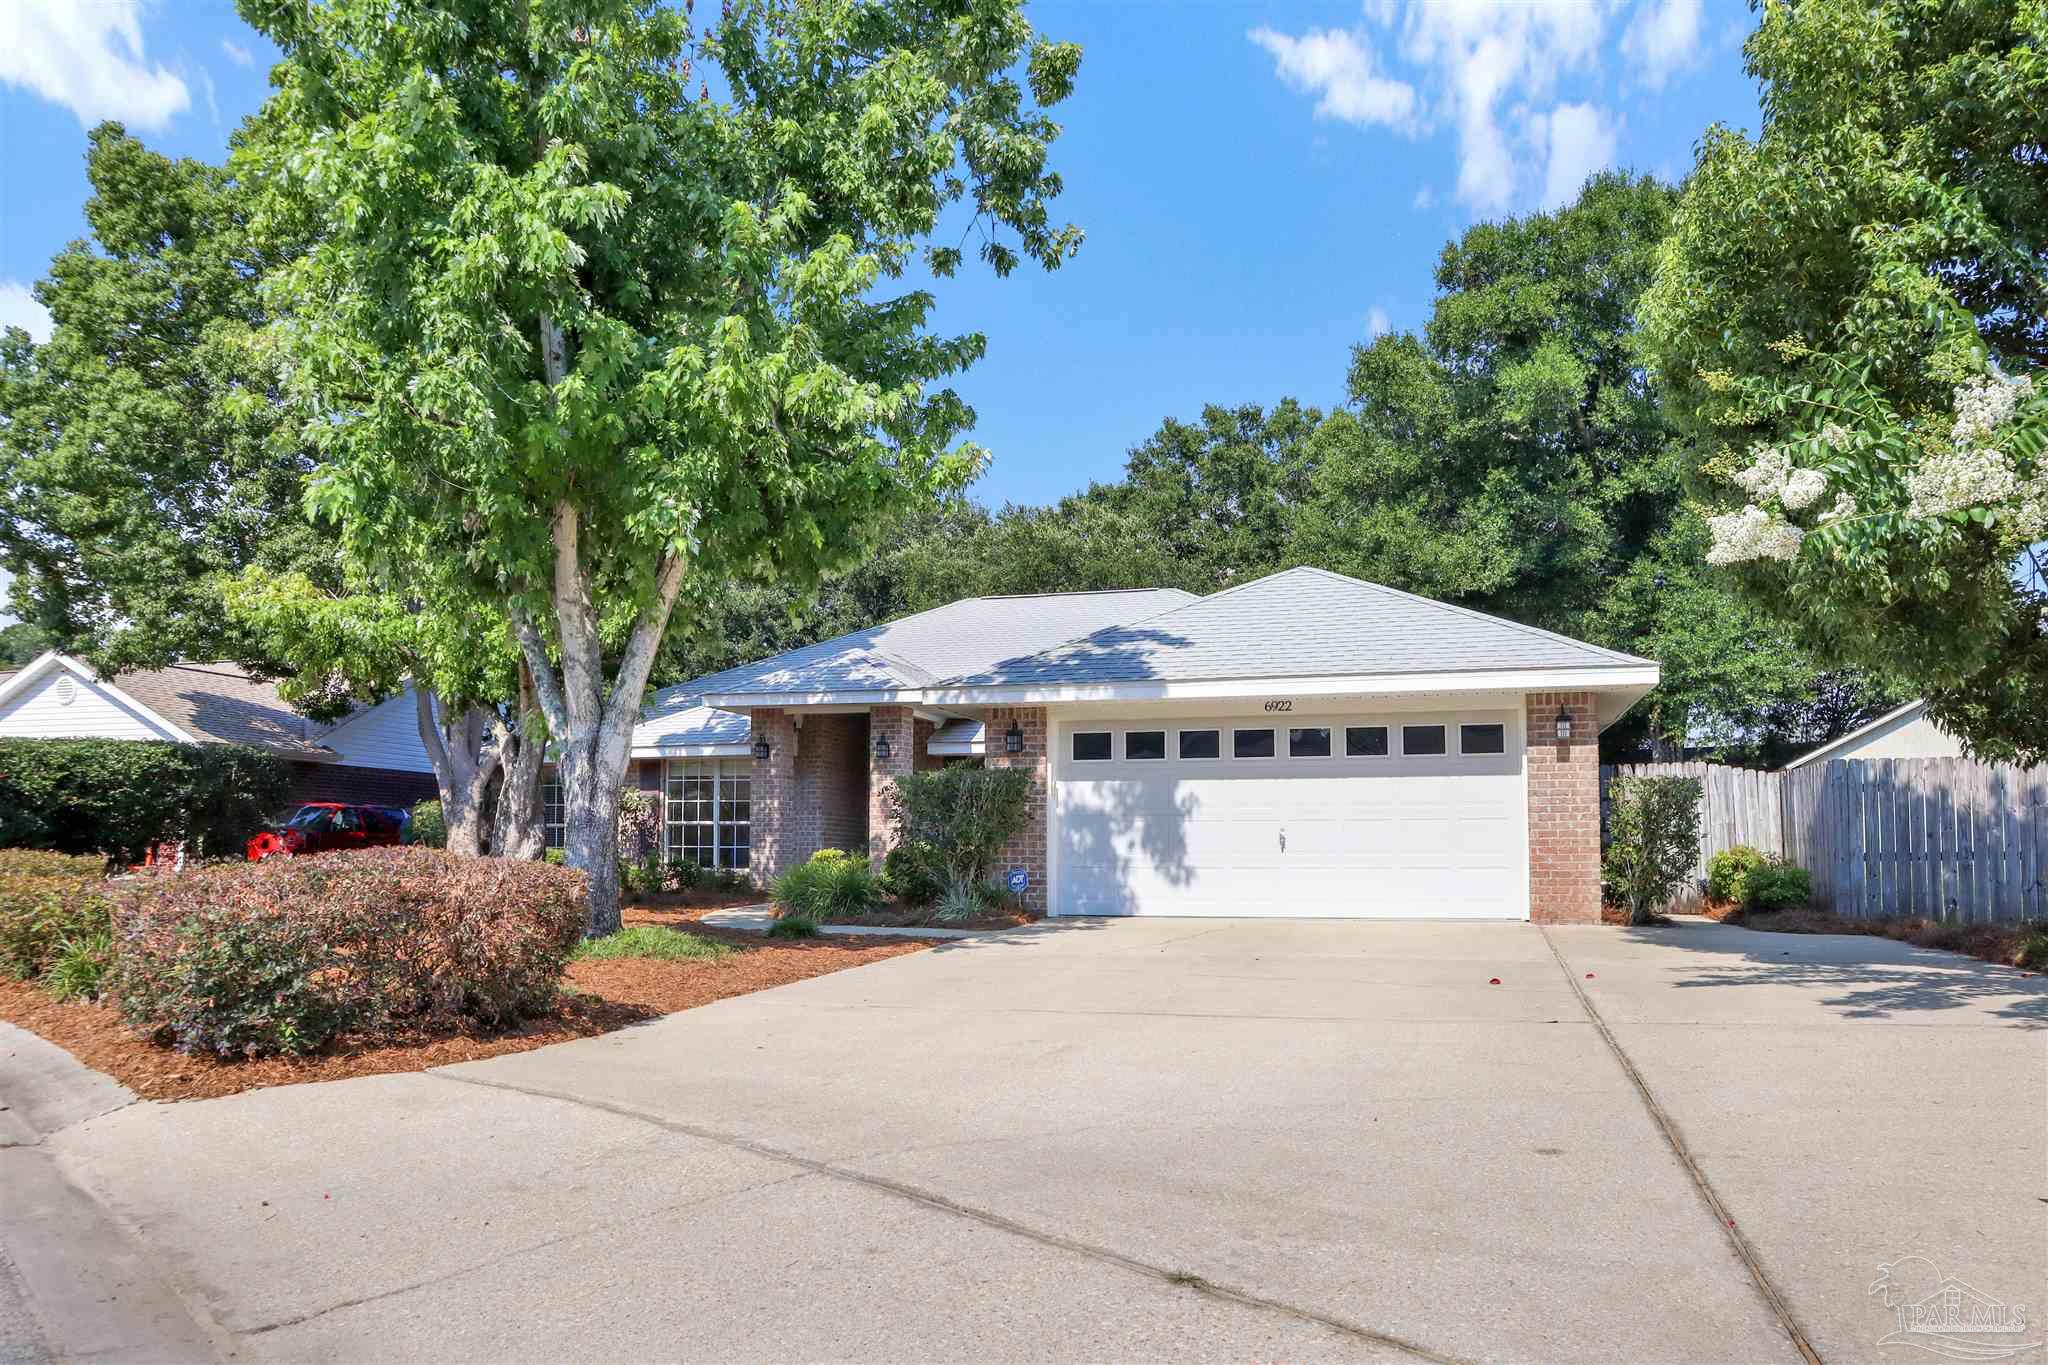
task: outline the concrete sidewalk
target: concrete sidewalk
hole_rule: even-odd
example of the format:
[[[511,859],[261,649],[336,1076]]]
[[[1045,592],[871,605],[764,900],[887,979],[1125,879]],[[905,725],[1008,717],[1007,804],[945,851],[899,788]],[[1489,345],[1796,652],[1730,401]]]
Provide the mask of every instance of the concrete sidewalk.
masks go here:
[[[1919,1356],[1877,1344],[1898,1322],[1868,1290],[1884,1265],[1916,1253],[1973,1288],[2040,1315],[2048,1298],[2048,1079],[2043,1068],[2048,982],[1870,939],[1799,939],[1711,926],[1637,932],[1502,924],[1139,921],[1065,923],[987,936],[709,1006],[609,1036],[429,1073],[279,1089],[175,1106],[134,1104],[68,1127],[43,1144],[166,1269],[194,1317],[256,1359],[1312,1359],[1798,1361],[1800,1337],[1831,1361]]]

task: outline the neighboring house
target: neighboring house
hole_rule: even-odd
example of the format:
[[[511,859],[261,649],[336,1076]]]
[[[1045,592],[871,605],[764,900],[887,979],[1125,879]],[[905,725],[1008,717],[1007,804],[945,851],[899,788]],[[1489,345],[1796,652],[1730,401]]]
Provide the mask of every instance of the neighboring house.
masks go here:
[[[770,876],[826,846],[887,852],[886,791],[899,775],[952,760],[1024,768],[1036,779],[1030,825],[1005,851],[1000,872],[1024,883],[1026,902],[1052,914],[1523,918],[1596,921],[1601,903],[1597,735],[1658,682],[1656,663],[1318,569],[1296,568],[1203,598],[1170,589],[971,599],[656,692],[633,744],[637,785],[663,794],[668,855]],[[551,842],[559,842],[560,794],[547,788]]]
[[[407,805],[436,796],[436,782],[418,732],[411,692],[362,709],[334,724],[320,724],[298,714],[278,696],[275,684],[257,679],[233,663],[180,663],[163,669],[130,671],[102,680],[84,662],[52,651],[14,672],[0,672],[0,738],[99,738],[240,744],[275,753],[292,763],[292,803],[319,800]]]
[[[1816,761],[1840,759],[1927,758],[1965,757],[1962,746],[1954,737],[1937,728],[1926,715],[1926,700],[1916,700],[1901,706],[1831,742],[1818,747],[1784,765],[1787,771]]]

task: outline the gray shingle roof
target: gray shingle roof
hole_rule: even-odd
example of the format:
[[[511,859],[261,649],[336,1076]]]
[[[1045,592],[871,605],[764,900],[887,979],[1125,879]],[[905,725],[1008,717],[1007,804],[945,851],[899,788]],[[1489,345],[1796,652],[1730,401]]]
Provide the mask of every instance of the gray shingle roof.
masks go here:
[[[1315,568],[1301,567],[1277,573],[1133,623],[1117,623],[1073,641],[947,679],[948,688],[1029,684],[1057,685],[1147,681],[1192,681],[1283,676],[1381,675],[1519,669],[1652,667],[1649,661],[1521,624]]]
[[[989,668],[1112,625],[1132,623],[1199,599],[1174,588],[967,599],[668,688],[653,695],[657,711],[678,699],[720,694],[919,690],[947,677]]]
[[[124,672],[111,679],[113,685],[196,739],[253,746],[289,757],[312,759],[333,758],[333,751],[316,742],[314,736],[324,728],[293,711],[279,696],[275,683],[251,677],[243,668],[231,663],[182,663],[161,669]]]
[[[633,749],[664,748],[705,745],[743,745],[751,742],[750,722],[747,716],[696,704],[695,699],[680,694],[669,697],[667,706],[661,703],[662,694],[656,694],[654,711],[634,729]]]

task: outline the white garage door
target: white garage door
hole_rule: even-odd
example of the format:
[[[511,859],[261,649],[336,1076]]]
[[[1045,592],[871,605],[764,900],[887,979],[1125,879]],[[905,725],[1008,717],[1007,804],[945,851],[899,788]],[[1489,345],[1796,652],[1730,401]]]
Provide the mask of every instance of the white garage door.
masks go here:
[[[1526,918],[1526,826],[1520,715],[1510,711],[1175,721],[1064,722],[1058,729],[1055,913],[1245,916]]]

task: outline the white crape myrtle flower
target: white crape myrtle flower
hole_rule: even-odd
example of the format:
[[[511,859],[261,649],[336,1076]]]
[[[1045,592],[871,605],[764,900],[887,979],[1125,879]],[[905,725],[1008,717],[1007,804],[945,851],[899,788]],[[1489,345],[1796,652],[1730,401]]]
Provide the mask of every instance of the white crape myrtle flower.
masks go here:
[[[1930,518],[1973,509],[1998,507],[2019,491],[2019,481],[2006,456],[1993,448],[1959,446],[1952,450],[1931,455],[1903,479],[1909,498],[1908,516]]]
[[[1752,448],[1753,464],[1731,476],[1734,482],[1757,499],[1767,499],[1777,495],[1790,473],[1792,468],[1789,458],[1776,448],[1760,443]]]
[[[1759,559],[1790,560],[1798,554],[1805,533],[1798,527],[1757,506],[1749,505],[1736,512],[1710,518],[1709,525],[1714,540],[1705,557],[1710,564],[1723,565]]]
[[[1858,512],[1858,503],[1852,495],[1846,492],[1839,492],[1831,508],[1821,514],[1820,521],[1824,523],[1844,520],[1856,516]]]
[[[1847,450],[1851,442],[1851,435],[1845,428],[1832,421],[1825,424],[1819,434],[1824,443],[1838,451]]]
[[[1827,483],[1825,474],[1821,470],[1802,468],[1793,470],[1784,483],[1779,494],[1780,503],[1789,511],[1803,510],[1817,502],[1825,492]]]
[[[2000,376],[1992,375],[1958,386],[1954,391],[1955,421],[1952,428],[1952,438],[1959,447],[1986,440],[1997,430],[2010,421],[2020,402],[2033,393],[2033,380],[2031,376],[2009,381]]]

